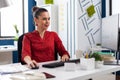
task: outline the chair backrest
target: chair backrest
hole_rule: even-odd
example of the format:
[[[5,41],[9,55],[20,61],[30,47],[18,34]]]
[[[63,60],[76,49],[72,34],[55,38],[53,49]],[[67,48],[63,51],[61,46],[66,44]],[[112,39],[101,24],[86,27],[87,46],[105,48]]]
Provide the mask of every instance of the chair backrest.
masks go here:
[[[21,60],[21,53],[22,53],[22,41],[23,41],[24,34],[23,34],[19,37],[19,39],[18,39],[18,62],[21,62],[21,64],[27,64],[25,63]],[[58,55],[57,52],[58,52],[57,49],[55,49],[55,60],[58,60]],[[56,48],[56,47],[55,47]]]
[[[58,60],[58,52],[55,46],[55,60]]]
[[[19,38],[18,41],[18,62],[21,62],[21,64],[25,64],[26,63],[22,62],[21,58],[22,48],[22,43],[24,35],[23,33]]]

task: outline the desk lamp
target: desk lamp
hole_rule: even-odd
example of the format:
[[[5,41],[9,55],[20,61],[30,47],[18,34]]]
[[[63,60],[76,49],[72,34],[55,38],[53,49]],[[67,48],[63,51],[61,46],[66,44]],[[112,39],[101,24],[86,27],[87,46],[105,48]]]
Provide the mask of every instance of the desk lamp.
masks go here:
[[[10,0],[0,0],[0,8],[1,8],[5,7],[10,6]]]

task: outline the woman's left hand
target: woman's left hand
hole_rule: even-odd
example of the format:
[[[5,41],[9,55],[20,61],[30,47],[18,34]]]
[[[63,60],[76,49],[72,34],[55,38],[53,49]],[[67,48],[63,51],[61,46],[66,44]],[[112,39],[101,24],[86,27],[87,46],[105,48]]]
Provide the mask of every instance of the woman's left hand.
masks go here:
[[[61,61],[68,61],[69,60],[69,56],[65,54],[65,55],[62,56]]]

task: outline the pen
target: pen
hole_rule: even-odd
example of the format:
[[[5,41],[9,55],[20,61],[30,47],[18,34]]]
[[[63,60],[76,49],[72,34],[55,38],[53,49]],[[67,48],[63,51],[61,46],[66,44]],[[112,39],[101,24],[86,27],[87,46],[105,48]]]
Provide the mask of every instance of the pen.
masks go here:
[[[85,58],[89,58],[88,52],[87,54],[86,52]]]
[[[21,71],[17,72],[0,72],[1,75],[10,74],[19,73],[23,72]]]

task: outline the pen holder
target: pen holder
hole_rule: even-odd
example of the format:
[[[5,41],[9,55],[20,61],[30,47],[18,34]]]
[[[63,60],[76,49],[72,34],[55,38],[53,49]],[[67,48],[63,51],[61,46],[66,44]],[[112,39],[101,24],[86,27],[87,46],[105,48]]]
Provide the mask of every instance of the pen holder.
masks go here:
[[[95,59],[93,58],[80,58],[80,68],[86,70],[90,70],[95,69]]]
[[[67,71],[74,71],[76,67],[76,64],[75,63],[65,62],[64,65],[64,69]]]

